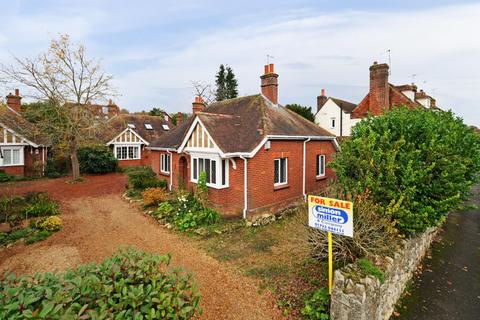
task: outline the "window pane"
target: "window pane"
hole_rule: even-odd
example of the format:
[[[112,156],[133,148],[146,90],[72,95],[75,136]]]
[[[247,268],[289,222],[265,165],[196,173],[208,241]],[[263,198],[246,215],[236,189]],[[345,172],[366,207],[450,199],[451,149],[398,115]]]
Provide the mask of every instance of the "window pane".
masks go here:
[[[199,161],[199,171],[198,169],[199,174],[204,171],[204,159],[200,158]]]
[[[12,164],[20,164],[20,150],[12,150]]]
[[[208,183],[212,182],[210,180],[211,176],[210,167],[210,159],[206,159],[204,160],[205,162],[205,166],[206,178],[206,182]]]
[[[323,154],[320,158],[320,175],[325,175],[325,157]]]
[[[122,157],[120,158],[124,159],[127,159],[127,147],[123,146],[125,147],[121,147]]]
[[[216,162],[217,161],[213,160],[211,162],[211,183],[215,184],[216,182]]]
[[[138,147],[134,147],[134,158],[137,159],[139,158],[139,148],[141,147],[136,146]]]
[[[193,179],[196,180],[197,178],[197,159],[193,159]]]
[[[166,155],[167,161],[166,171],[169,172],[170,172],[170,165],[171,157],[170,155]]]
[[[319,176],[320,174],[320,155],[317,155],[316,160],[316,176]]]
[[[128,147],[128,155],[129,159],[133,159],[134,157],[133,153],[134,151],[133,152],[134,147]]]
[[[279,160],[274,160],[274,183],[279,183]]]
[[[3,149],[3,161],[4,165],[10,165],[12,163],[11,150],[12,149]]]
[[[280,181],[281,183],[285,183],[286,181],[286,160],[287,159],[284,158],[280,159],[281,170],[280,171]]]
[[[226,185],[226,161],[228,160],[222,160],[222,177],[221,175],[222,181],[222,185]]]

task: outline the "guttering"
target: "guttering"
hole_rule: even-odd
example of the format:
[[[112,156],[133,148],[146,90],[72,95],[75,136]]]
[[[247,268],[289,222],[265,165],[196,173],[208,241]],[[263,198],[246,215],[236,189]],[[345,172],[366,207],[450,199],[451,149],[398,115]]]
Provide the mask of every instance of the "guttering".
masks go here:
[[[243,215],[243,219],[246,219],[247,217],[248,203],[248,177],[247,158],[240,156],[241,160],[242,158],[244,162],[244,204]]]
[[[170,182],[169,189],[171,192],[172,188],[172,178],[173,174],[172,165],[173,161],[172,163],[173,158],[172,160],[172,155],[171,151],[167,150],[166,151],[168,155],[169,153],[169,159],[170,157],[169,161],[170,169],[169,167],[170,173]]]
[[[155,147],[147,147],[149,146],[145,147],[147,149],[157,151],[162,151],[173,152],[177,152],[177,149],[173,148],[169,148]]]
[[[306,161],[306,145],[310,140],[311,142],[311,138],[306,138],[308,139],[304,141],[303,148],[303,190],[303,196],[306,201],[306,199]]]

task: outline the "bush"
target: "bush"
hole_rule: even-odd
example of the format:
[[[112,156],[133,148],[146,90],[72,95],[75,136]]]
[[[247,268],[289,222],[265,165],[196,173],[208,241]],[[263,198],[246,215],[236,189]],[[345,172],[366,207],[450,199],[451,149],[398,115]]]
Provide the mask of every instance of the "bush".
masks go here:
[[[424,231],[429,227],[438,225],[448,212],[463,202],[468,195],[471,187],[477,180],[480,167],[480,136],[451,113],[436,110],[397,108],[381,116],[368,118],[360,122],[353,128],[351,138],[342,143],[342,152],[338,153],[330,166],[335,169],[339,181],[351,194],[361,194],[369,189],[373,201],[381,206],[383,215],[395,222],[398,229],[406,235]]]
[[[64,157],[57,157],[59,156],[52,158],[48,158],[47,161],[45,168],[45,176],[49,178],[58,178],[60,177],[68,174],[70,167],[70,161],[68,158]]]
[[[46,193],[39,193],[34,195],[32,199],[28,200],[28,202],[33,204],[28,205],[24,210],[25,218],[32,217],[38,217],[55,215],[59,215],[59,208],[58,204],[50,199]]]
[[[49,237],[52,233],[50,231],[42,230],[28,237],[25,241],[25,243],[29,245],[34,243],[37,242],[42,241]]]
[[[166,190],[162,188],[148,188],[142,193],[143,201],[144,205],[147,206],[157,205],[162,202],[166,201],[168,197],[168,194]]]
[[[152,215],[156,218],[165,222],[171,223],[177,227],[181,231],[188,231],[203,226],[211,225],[219,222],[221,218],[218,212],[210,208],[206,207],[196,198],[194,194],[191,193],[187,195],[180,195],[174,200],[161,203],[157,209]]]
[[[2,170],[0,170],[0,183],[3,182],[7,182],[15,180],[15,177],[10,175],[9,175]]]
[[[133,168],[129,168],[127,171],[129,185],[133,188],[143,190],[149,188],[156,188],[158,187],[166,189],[167,185],[166,180],[159,180],[156,175],[154,171],[149,167],[137,167]]]
[[[314,291],[312,295],[305,301],[305,306],[301,309],[301,313],[305,319],[314,320],[326,320],[330,319],[329,312],[330,297],[327,288],[321,288],[315,291]]]
[[[118,160],[114,156],[112,151],[108,147],[100,145],[93,145],[91,146],[84,146],[79,148],[77,153],[79,162],[80,168],[81,173],[92,174],[103,174],[113,172],[115,172],[118,165]]]
[[[200,297],[192,280],[191,276],[177,270],[169,271],[170,257],[140,252],[133,249],[124,249],[99,264],[89,264],[58,274],[47,273],[18,277],[9,273],[0,280],[0,318],[5,319],[34,318],[65,319],[190,319],[200,312],[199,307]]]
[[[36,225],[39,229],[51,232],[59,231],[62,227],[62,223],[61,219],[57,216],[50,216],[48,217],[44,217],[37,221]]]
[[[374,204],[368,194],[355,197],[353,209],[353,227],[354,229],[353,238],[332,234],[332,243],[335,260],[341,264],[345,264],[366,256],[382,255],[390,255],[397,247],[398,239],[398,235],[394,226],[390,219],[381,215],[381,209],[378,205]],[[312,255],[319,260],[324,260],[328,259],[328,243],[327,232],[317,229],[308,227],[308,236]],[[328,196],[332,198],[344,198],[345,194],[341,194],[342,187],[337,184],[332,184],[327,192]]]

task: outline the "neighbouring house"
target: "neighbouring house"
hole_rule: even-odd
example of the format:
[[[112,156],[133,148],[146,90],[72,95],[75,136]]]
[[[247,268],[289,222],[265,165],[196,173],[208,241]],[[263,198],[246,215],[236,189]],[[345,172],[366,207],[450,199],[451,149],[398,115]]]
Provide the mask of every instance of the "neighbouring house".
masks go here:
[[[98,118],[102,117],[107,120],[115,117],[119,115],[120,114],[120,110],[118,106],[110,99],[109,100],[107,105],[97,104],[89,104],[89,106],[94,113],[95,113]]]
[[[324,88],[323,90],[322,88],[321,95],[317,97],[317,111],[315,115],[315,123],[331,132],[339,137],[350,136],[351,132],[351,128],[361,119],[352,119],[351,115],[353,110],[358,106],[353,103],[340,99],[332,97],[326,97]]]
[[[6,173],[12,175],[26,176],[43,175],[48,155],[49,142],[48,137],[40,132],[36,126],[22,117],[21,112],[21,97],[17,88],[14,94],[7,95],[6,99],[7,105],[3,107],[0,106],[0,169]]]
[[[410,108],[415,108],[422,107],[439,109],[436,106],[436,100],[421,90],[417,93],[417,86],[413,84],[409,84],[397,86],[390,83],[388,79],[389,75],[389,68],[388,64],[374,62],[370,69],[370,85],[369,92],[352,112],[352,118],[357,119],[365,118],[369,115],[379,115],[386,111],[393,109],[394,107],[404,105]]]
[[[150,153],[145,147],[150,145],[151,142],[156,140],[164,134],[170,131],[174,126],[169,115],[165,113],[163,116],[153,116],[141,114],[121,114],[109,120],[109,125],[108,127],[111,131],[109,135],[107,145],[110,146],[114,155],[118,160],[121,167],[150,165],[149,157]]]
[[[248,96],[216,102],[206,106],[199,96],[192,105],[193,115],[178,124],[176,128],[151,143],[147,148],[151,150],[151,166],[157,174],[167,180],[170,188],[179,188],[194,189],[202,172],[206,173],[210,201],[224,214],[240,215],[246,218],[265,211],[273,212],[286,208],[309,193],[321,190],[326,187],[328,179],[334,177],[334,172],[326,166],[339,148],[335,135],[278,104],[278,75],[274,71],[274,64],[265,65],[265,71],[261,78],[261,94]]]

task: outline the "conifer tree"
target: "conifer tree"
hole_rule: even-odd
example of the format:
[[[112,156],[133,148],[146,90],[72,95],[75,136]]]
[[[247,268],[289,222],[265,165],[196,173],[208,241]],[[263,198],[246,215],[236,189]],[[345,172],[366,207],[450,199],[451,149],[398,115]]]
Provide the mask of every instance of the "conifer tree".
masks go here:
[[[226,99],[236,98],[238,96],[238,92],[237,87],[238,87],[238,83],[235,77],[235,75],[231,67],[221,64],[218,71],[216,75],[216,84],[215,101],[222,101]]]
[[[232,68],[228,66],[227,69],[226,67],[227,72],[225,80],[226,92],[227,99],[235,98],[238,96],[238,92],[237,87],[238,87],[238,83],[233,72]]]
[[[216,101],[221,101],[226,99],[226,85],[225,81],[226,79],[225,68],[223,64],[221,64],[219,68],[219,70],[216,75],[216,90],[215,97]]]

